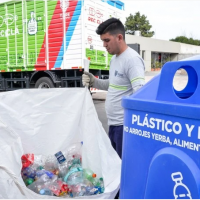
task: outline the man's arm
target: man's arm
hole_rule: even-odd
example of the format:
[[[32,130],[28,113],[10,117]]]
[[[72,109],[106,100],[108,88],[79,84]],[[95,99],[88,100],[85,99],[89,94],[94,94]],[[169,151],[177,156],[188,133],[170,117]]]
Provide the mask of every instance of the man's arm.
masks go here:
[[[127,75],[130,81],[132,86],[133,92],[134,93],[139,89],[145,84],[145,70],[144,61],[138,56],[134,56],[136,57],[131,58],[128,63],[128,68]]]
[[[102,90],[104,90],[108,91],[109,85],[109,79],[104,80],[106,79],[98,79],[96,77],[94,83],[92,87]]]

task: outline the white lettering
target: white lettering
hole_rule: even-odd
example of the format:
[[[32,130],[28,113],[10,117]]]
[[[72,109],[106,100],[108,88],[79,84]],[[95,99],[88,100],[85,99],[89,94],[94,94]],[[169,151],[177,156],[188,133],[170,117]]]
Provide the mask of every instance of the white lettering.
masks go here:
[[[171,131],[172,133],[172,129],[170,129],[168,128],[168,124],[172,125],[172,122],[171,121],[167,121],[165,124],[165,127],[166,131],[170,133]]]
[[[148,126],[153,129],[154,127],[155,129],[155,125],[154,121],[155,119],[154,118],[150,118],[150,124],[152,125]]]
[[[148,114],[146,114],[143,122],[143,126],[145,126],[149,127],[148,120],[147,118]]]
[[[195,126],[193,124],[190,128],[188,124],[185,124],[188,132],[188,137],[191,137],[191,133]]]
[[[172,127],[174,133],[176,134],[180,134],[182,130],[182,127],[180,123],[179,122],[175,122]],[[176,127],[178,127],[178,130],[176,130]]]
[[[132,124],[134,124],[137,120],[137,116],[136,115],[132,115]]]
[[[0,37],[8,37],[12,35],[16,35],[19,34],[19,30],[17,27],[15,30],[11,29],[1,30],[0,33]]]
[[[156,122],[157,120],[157,130],[159,130],[161,119],[155,119]]]

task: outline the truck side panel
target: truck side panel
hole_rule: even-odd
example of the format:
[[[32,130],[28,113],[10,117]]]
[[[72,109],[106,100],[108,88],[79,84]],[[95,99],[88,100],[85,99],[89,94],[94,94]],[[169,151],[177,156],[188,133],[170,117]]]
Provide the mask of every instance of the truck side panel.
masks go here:
[[[45,1],[41,0],[25,0],[18,2],[9,1],[0,5],[0,39],[1,43],[0,48],[0,54],[1,58],[0,65],[0,70],[7,72],[8,71],[35,71],[61,69],[71,69],[75,67],[80,68],[82,67],[82,23],[81,18],[83,2],[76,0],[54,0],[56,1],[49,0]]]
[[[102,41],[100,40],[100,36],[97,35],[95,31],[99,24],[108,19],[111,17],[119,18],[123,23],[124,21],[124,17],[123,3],[119,1],[104,1],[106,2],[99,0],[100,1],[94,0],[87,0],[86,5],[85,23],[86,31],[85,37],[86,45],[86,57],[87,57],[91,60],[90,69],[94,69],[109,70],[109,65],[112,55],[108,54],[103,45]]]
[[[34,68],[37,70],[45,70],[46,68],[46,50],[43,45],[42,46],[44,40],[45,34],[46,16],[44,15],[45,11],[45,2],[43,1],[38,1],[35,0],[31,1],[24,1],[24,15],[25,17],[24,22],[26,22],[24,25],[25,42],[26,50],[26,58],[25,56],[27,68],[30,71],[34,70]],[[38,59],[39,53],[40,55],[40,59]],[[40,52],[43,51],[42,55]]]
[[[24,54],[23,47],[23,29],[22,8],[22,3],[20,2],[15,2],[17,3],[7,4],[0,4],[0,68],[1,72],[6,72],[20,70],[26,70],[23,59]]]
[[[6,34],[5,32],[7,28],[7,25],[5,23],[6,10],[4,4],[1,4],[0,7],[0,70],[3,71],[7,71],[7,67],[8,57],[6,49],[7,51],[7,39],[5,35]]]
[[[73,1],[73,3],[70,7],[70,8],[72,11],[66,13],[68,17],[66,19],[67,23],[66,24],[66,42],[65,46],[66,50],[65,53],[64,60],[61,65],[61,68],[64,69],[79,68],[83,67],[82,66],[82,30],[82,11],[83,1]],[[76,59],[73,59],[73,55],[76,55]],[[62,49],[64,45],[65,44],[62,44]]]

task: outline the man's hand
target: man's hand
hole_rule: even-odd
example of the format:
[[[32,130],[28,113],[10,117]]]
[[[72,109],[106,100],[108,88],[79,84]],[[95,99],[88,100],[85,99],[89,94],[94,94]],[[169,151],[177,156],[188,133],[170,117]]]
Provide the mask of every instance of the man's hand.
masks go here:
[[[83,86],[88,86],[92,87],[94,83],[95,77],[93,76],[94,75],[88,72],[84,72],[84,74],[82,76],[82,82]]]

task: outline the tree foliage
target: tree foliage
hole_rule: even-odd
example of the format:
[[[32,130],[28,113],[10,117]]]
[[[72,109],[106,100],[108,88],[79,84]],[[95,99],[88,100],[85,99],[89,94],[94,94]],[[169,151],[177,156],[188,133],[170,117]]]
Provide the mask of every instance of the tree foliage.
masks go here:
[[[183,43],[194,45],[200,46],[200,40],[195,39],[191,38],[188,38],[184,36],[178,36],[174,39],[170,39],[170,41],[178,42]]]
[[[135,15],[130,14],[130,16],[126,18],[125,27],[126,32],[127,34],[131,34],[134,35],[135,33],[135,31],[141,31],[141,35],[145,37],[152,37],[154,35],[154,31],[150,31],[150,30],[152,27],[149,22],[149,21],[145,15],[141,15],[140,12],[136,12]]]

